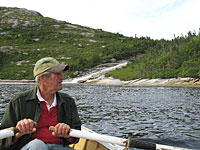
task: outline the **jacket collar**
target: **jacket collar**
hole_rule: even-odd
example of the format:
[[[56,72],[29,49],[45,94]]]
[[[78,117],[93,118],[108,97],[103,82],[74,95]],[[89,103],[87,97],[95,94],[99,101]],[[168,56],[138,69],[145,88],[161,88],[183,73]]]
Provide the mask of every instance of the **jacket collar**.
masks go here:
[[[61,97],[59,92],[56,92],[57,101],[57,105],[60,105],[66,101],[62,98],[62,95]]]
[[[25,98],[25,100],[32,100],[36,99],[36,95],[37,87],[36,85],[31,91],[30,90],[28,94]]]

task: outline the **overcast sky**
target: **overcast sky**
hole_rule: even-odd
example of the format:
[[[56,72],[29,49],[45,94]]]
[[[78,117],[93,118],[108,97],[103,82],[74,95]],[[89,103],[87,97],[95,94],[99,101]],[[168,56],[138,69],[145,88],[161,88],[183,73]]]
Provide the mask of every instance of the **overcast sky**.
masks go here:
[[[34,10],[40,13],[46,17],[50,17],[55,19],[65,21],[74,24],[76,24],[106,31],[123,34],[123,35],[133,37],[136,35],[138,36],[136,37],[147,36],[153,39],[170,39],[174,38],[174,34],[177,36],[186,35],[190,31],[194,31],[199,32],[200,24],[200,0],[0,0],[0,6],[8,7],[12,7],[25,8],[29,10]]]

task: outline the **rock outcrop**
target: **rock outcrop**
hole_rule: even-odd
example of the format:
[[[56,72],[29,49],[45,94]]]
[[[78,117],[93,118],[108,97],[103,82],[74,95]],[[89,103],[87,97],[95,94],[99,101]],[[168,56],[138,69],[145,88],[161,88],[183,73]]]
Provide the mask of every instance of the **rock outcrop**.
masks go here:
[[[92,80],[88,80],[83,83],[92,84],[104,84],[121,85],[119,84],[127,85],[144,86],[174,86],[191,87],[200,87],[200,81],[199,79],[189,78],[180,78],[162,79],[138,79],[127,81],[122,81],[118,79],[113,79],[112,77],[106,78],[102,77],[97,79]]]

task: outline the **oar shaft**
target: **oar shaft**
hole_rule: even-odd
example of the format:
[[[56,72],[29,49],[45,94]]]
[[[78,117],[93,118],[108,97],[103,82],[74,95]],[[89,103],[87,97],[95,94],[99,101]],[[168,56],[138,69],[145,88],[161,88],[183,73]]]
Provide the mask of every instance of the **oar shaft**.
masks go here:
[[[6,129],[0,130],[0,139],[2,139],[10,137],[16,135],[14,134],[18,132],[18,129],[14,127],[11,127]]]
[[[111,136],[99,134],[90,132],[77,130],[73,129],[70,129],[69,135],[73,137],[82,138],[97,141],[105,142],[115,144],[122,145],[124,146],[138,148],[150,150],[191,150],[189,149],[188,149],[177,147],[170,146],[157,144],[147,142],[133,139],[129,138],[130,139],[125,139]],[[55,128],[52,126],[50,126],[49,129],[50,131],[54,131]]]
[[[121,145],[125,146],[127,141],[129,140],[121,138],[111,136],[105,135],[95,133],[85,132],[87,131],[82,131],[74,129],[71,129],[69,135],[72,137],[83,138],[85,139],[97,141],[110,143],[115,144]],[[49,130],[52,131],[54,131],[54,127],[52,126],[50,126]]]

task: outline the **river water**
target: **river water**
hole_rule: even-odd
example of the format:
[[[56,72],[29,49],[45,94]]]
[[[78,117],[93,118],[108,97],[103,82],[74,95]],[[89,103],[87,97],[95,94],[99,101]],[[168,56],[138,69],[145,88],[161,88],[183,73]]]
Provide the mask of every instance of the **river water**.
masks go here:
[[[150,87],[119,85],[98,85],[76,84],[64,84],[62,91],[67,93],[73,97],[77,105],[80,117],[82,121],[83,125],[98,133],[114,136],[122,137],[128,134],[130,134],[133,138],[140,139],[155,143],[180,147],[195,149],[200,149],[200,88],[168,87]],[[12,97],[14,95],[18,93],[29,89],[36,85],[32,84],[0,84],[0,120],[4,113],[6,105]]]

